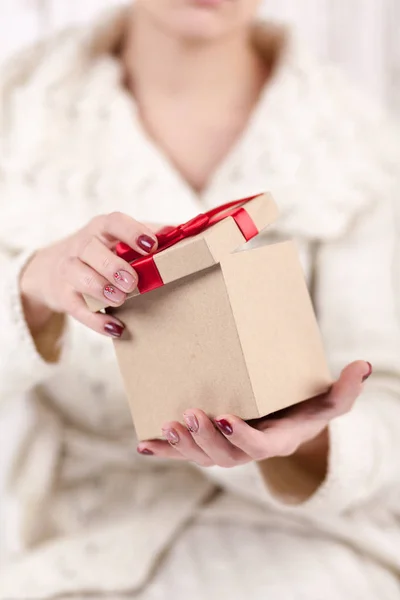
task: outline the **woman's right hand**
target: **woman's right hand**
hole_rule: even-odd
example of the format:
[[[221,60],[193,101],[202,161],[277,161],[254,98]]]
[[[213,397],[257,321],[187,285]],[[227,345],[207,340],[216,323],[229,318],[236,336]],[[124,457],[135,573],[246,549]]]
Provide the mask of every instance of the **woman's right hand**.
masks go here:
[[[92,313],[87,307],[82,294],[101,300],[105,299],[110,306],[119,306],[124,302],[126,295],[137,287],[138,278],[133,268],[113,252],[117,242],[122,241],[143,255],[151,254],[157,247],[157,239],[152,230],[124,214],[116,212],[95,217],[86,226],[67,238],[37,251],[23,270],[20,281],[20,288],[26,319],[32,332],[39,331],[44,327],[54,313],[66,313],[97,332],[114,337],[121,337],[124,325],[114,317],[100,313]]]

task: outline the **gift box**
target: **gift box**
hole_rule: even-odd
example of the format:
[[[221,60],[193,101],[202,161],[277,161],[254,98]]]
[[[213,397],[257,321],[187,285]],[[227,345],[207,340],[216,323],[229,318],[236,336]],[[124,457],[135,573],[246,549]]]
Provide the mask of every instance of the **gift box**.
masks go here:
[[[132,264],[139,276],[139,286],[120,308],[106,308],[127,326],[123,337],[114,341],[117,358],[125,385],[138,438],[142,440],[161,437],[161,426],[169,420],[182,421],[183,412],[192,407],[200,408],[213,418],[227,413],[236,415],[246,420],[257,419],[325,392],[332,384],[316,319],[295,245],[291,240],[248,249],[244,244],[276,219],[278,210],[270,194],[264,194],[219,207],[176,228],[168,228],[158,235],[159,249],[153,256],[139,258],[127,245],[119,244],[117,252]],[[86,298],[92,310],[105,308]]]

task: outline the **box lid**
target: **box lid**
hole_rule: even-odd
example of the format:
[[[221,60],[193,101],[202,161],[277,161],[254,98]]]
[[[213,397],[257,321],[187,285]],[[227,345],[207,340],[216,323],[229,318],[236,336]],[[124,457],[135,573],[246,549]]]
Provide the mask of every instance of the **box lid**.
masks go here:
[[[253,197],[244,199],[218,207],[207,213],[199,215],[190,221],[175,228],[168,228],[168,232],[158,234],[159,247],[155,254],[129,261],[135,253],[124,244],[118,246],[118,254],[128,261],[137,272],[139,277],[139,286],[128,298],[151,291],[161,286],[218,264],[224,256],[234,251],[256,235],[275,220],[279,212],[271,194],[266,193]],[[103,302],[85,295],[85,300],[91,311],[95,312],[109,306],[106,301]]]

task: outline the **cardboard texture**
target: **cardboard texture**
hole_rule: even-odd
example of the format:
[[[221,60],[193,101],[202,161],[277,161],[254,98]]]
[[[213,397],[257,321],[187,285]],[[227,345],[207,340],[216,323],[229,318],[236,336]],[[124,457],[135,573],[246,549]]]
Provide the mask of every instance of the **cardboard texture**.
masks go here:
[[[321,339],[299,259],[292,241],[235,251],[245,241],[234,220],[229,217],[193,237],[186,239],[154,256],[154,260],[163,278],[164,285],[146,293],[133,295],[122,307],[107,309],[126,324],[126,334],[114,342],[138,437],[142,440],[161,437],[161,426],[169,420],[182,421],[182,413],[190,407],[201,408],[212,417],[232,413],[244,419],[259,418],[327,391],[332,381],[326,362]],[[247,203],[246,208],[260,231],[277,217],[277,209],[270,195],[262,195]],[[91,308],[100,306],[92,301]]]

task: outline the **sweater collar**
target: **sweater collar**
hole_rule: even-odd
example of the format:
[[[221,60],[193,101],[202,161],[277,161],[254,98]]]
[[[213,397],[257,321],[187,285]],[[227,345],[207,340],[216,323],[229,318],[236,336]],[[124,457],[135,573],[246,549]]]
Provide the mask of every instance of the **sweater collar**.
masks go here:
[[[159,214],[159,222],[174,222],[191,218],[197,213],[229,200],[270,190],[276,197],[281,213],[278,226],[282,232],[311,239],[333,239],[343,234],[351,224],[358,213],[366,210],[394,179],[393,140],[380,114],[360,100],[334,70],[320,68],[295,36],[288,37],[272,79],[266,86],[242,136],[218,169],[202,194],[196,195],[144,132],[132,99],[121,85],[121,67],[113,51],[120,41],[124,31],[125,9],[105,15],[94,28],[82,29],[64,37],[57,50],[57,68],[48,68],[55,59],[52,51],[45,57],[30,84],[37,106],[45,104],[38,99],[37,90],[50,91],[75,109],[80,102],[92,119],[94,114],[107,116],[107,128],[99,121],[95,127],[107,130],[107,146],[121,147],[119,194],[135,198],[135,213],[140,221]],[[254,30],[255,40],[261,52],[267,52],[272,26],[259,21]],[[147,194],[145,182],[151,183]],[[136,152],[137,162],[131,161]],[[140,168],[141,178],[136,177]],[[136,173],[133,177],[133,163]]]
[[[385,193],[394,181],[393,140],[382,115],[364,102],[333,67],[320,68],[307,49],[294,35],[287,35],[280,58],[273,76],[264,89],[242,136],[216,171],[204,192],[197,196],[154,146],[153,150],[158,159],[151,162],[154,168],[160,167],[160,162],[179,183],[181,189],[192,202],[193,212],[202,207],[209,208],[226,201],[268,190],[273,192],[279,204],[281,215],[279,227],[288,233],[316,239],[338,237],[350,226],[356,214],[367,210],[380,193]],[[124,25],[124,14],[118,11],[117,16],[96,28],[92,40],[92,46],[105,55],[120,41]],[[266,55],[270,50],[271,34],[276,35],[279,30],[268,23],[260,21],[254,27],[254,39],[260,52]]]

